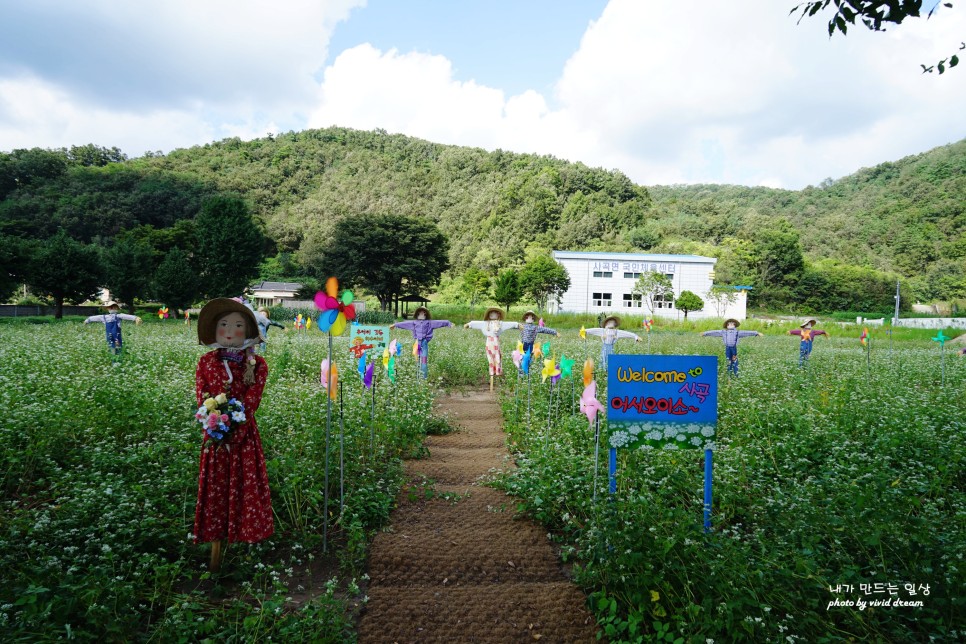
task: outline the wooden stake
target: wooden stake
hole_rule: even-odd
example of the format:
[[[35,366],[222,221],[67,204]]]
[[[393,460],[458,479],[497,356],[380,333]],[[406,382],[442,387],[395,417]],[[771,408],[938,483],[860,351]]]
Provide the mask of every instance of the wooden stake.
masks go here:
[[[222,541],[213,541],[211,545],[211,549],[210,572],[219,572],[222,559]]]
[[[492,375],[490,375],[489,391],[492,392],[493,392],[494,382],[494,376]]]

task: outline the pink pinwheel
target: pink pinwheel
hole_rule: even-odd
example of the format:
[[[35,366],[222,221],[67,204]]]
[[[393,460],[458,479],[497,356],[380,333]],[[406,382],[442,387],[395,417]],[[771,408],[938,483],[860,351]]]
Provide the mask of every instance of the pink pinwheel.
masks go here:
[[[338,370],[337,366],[334,362],[330,363],[329,359],[325,359],[321,362],[320,369],[320,381],[323,387],[329,390],[329,394],[332,399],[335,399],[338,388]]]
[[[334,277],[329,277],[326,283],[325,292],[320,291],[316,293],[314,300],[316,306],[321,312],[317,324],[320,330],[337,336],[342,334],[348,321],[355,319],[355,309],[352,303],[354,298],[352,292],[348,290],[344,291],[338,298],[338,280]]]
[[[597,413],[602,412],[604,408],[596,397],[596,381],[591,381],[585,388],[580,399],[580,409],[587,417],[589,422],[593,422]]]
[[[512,355],[513,364],[520,370],[523,355],[518,349],[514,349],[511,355]]]

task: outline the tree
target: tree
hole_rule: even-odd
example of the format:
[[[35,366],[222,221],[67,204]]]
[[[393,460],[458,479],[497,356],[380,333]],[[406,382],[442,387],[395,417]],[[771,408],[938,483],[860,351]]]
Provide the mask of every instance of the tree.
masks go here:
[[[789,13],[800,12],[799,24],[804,17],[810,17],[827,8],[830,4],[834,4],[835,10],[828,22],[828,32],[830,37],[837,31],[847,35],[848,25],[854,25],[857,17],[870,31],[887,31],[883,23],[901,24],[906,18],[921,18],[922,0],[812,0],[795,6]],[[955,54],[931,66],[921,65],[924,73],[932,73],[936,68],[940,75],[946,71],[947,61],[949,69],[959,64],[959,56]],[[931,18],[941,3],[937,0],[927,14],[927,19]],[[943,6],[951,9],[953,6],[951,2],[942,2]],[[959,49],[966,49],[966,44],[962,44]]]
[[[387,214],[383,215],[358,215],[347,217],[339,222],[330,243],[324,248],[321,277],[323,282],[327,276],[336,276],[344,286],[358,285],[375,294],[383,310],[387,310],[396,297],[436,286],[442,274],[448,267],[448,240],[434,223],[416,218]]]
[[[195,256],[202,293],[207,298],[240,296],[258,276],[265,238],[253,220],[247,205],[239,196],[217,196],[206,199],[195,221],[198,233]]]
[[[15,237],[0,234],[0,302],[5,302],[12,296],[23,279],[28,258],[28,245]]]
[[[118,147],[106,148],[92,144],[87,144],[80,146],[72,146],[69,150],[65,150],[66,157],[72,164],[89,167],[102,167],[112,163],[119,163],[127,160],[128,158]]]
[[[729,307],[737,301],[739,292],[730,286],[715,285],[707,292],[706,296],[713,305],[718,317],[724,317]]]
[[[179,248],[175,248],[167,253],[155,273],[151,286],[151,290],[154,297],[163,303],[176,310],[185,310],[198,298],[199,280],[190,263],[188,254]]]
[[[570,288],[571,281],[568,273],[564,267],[547,255],[539,255],[526,264],[519,273],[519,284],[522,291],[532,297],[537,304],[538,310],[544,310],[550,297],[558,298]]]
[[[476,304],[477,300],[486,294],[490,288],[491,280],[489,276],[482,270],[475,268],[470,268],[463,274],[463,290],[469,295],[471,306]]]
[[[134,314],[134,298],[144,297],[150,282],[154,267],[153,250],[148,244],[124,238],[117,238],[114,245],[104,253],[104,263],[105,285],[110,291],[113,297],[127,305],[130,314]]]
[[[513,269],[507,269],[499,274],[494,281],[494,300],[508,311],[511,306],[519,301],[522,295],[522,290],[520,286],[519,274]]]
[[[642,299],[648,306],[649,311],[653,315],[657,301],[665,299],[673,294],[673,285],[670,279],[664,274],[654,271],[651,271],[641,274],[631,292],[641,295]]]
[[[697,294],[685,289],[675,301],[675,307],[684,312],[685,321],[687,319],[688,313],[692,311],[698,311],[704,308],[704,302]]]
[[[47,294],[53,298],[55,305],[55,319],[62,319],[64,300],[77,302],[93,298],[97,293],[102,282],[102,265],[97,247],[85,245],[69,237],[65,231],[60,230],[35,251],[29,263],[27,283],[37,292]]]

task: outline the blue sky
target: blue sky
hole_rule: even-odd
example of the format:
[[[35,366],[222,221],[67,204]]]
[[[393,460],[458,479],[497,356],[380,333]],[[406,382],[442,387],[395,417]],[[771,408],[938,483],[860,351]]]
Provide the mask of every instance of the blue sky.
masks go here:
[[[275,132],[333,126],[400,133],[440,143],[543,154],[623,172],[639,184],[728,183],[797,189],[966,138],[966,65],[940,75],[921,74],[919,65],[950,56],[966,37],[966,3],[875,35],[855,26],[846,37],[828,37],[823,19],[798,21],[788,13],[799,0],[676,0],[459,0],[168,0],[152,3],[123,0],[0,0],[0,151],[34,147],[56,148],[88,143],[119,147],[130,156],[194,146],[235,136],[247,140]]]

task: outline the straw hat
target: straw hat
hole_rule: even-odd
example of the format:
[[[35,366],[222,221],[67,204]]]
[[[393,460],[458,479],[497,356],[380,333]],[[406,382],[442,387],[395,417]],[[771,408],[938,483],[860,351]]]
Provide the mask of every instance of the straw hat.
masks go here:
[[[432,318],[430,311],[424,306],[419,306],[414,310],[413,315],[413,319],[417,319],[420,311],[424,312],[426,320],[431,320]]]
[[[484,320],[490,321],[491,317],[491,313],[495,312],[497,315],[497,317],[501,322],[504,318],[504,314],[502,309],[495,307],[491,307],[486,310],[484,316]]]
[[[812,325],[813,326],[818,322],[814,319],[810,319],[803,322],[800,326],[800,328],[804,328],[808,325]]]
[[[250,308],[238,300],[230,298],[216,298],[209,301],[200,311],[197,324],[199,343],[203,345],[211,345],[217,342],[215,329],[217,321],[224,315],[234,312],[240,313],[247,320],[246,339],[252,339],[257,337],[260,341],[265,341],[260,331],[255,314]]]
[[[101,308],[106,308],[108,309],[114,307],[120,307],[119,303],[113,300],[110,300],[101,305]]]
[[[609,316],[603,319],[601,324],[602,328],[607,326],[607,322],[613,320],[616,327],[620,326],[620,321],[619,317],[615,316]]]
[[[529,310],[524,313],[522,317],[522,321],[526,321],[528,317],[533,317],[534,320],[537,320],[537,317],[534,311],[530,310]]]
[[[735,327],[736,328],[740,326],[740,322],[737,319],[731,318],[725,320],[723,324],[723,328],[727,329],[729,323],[734,323]]]

